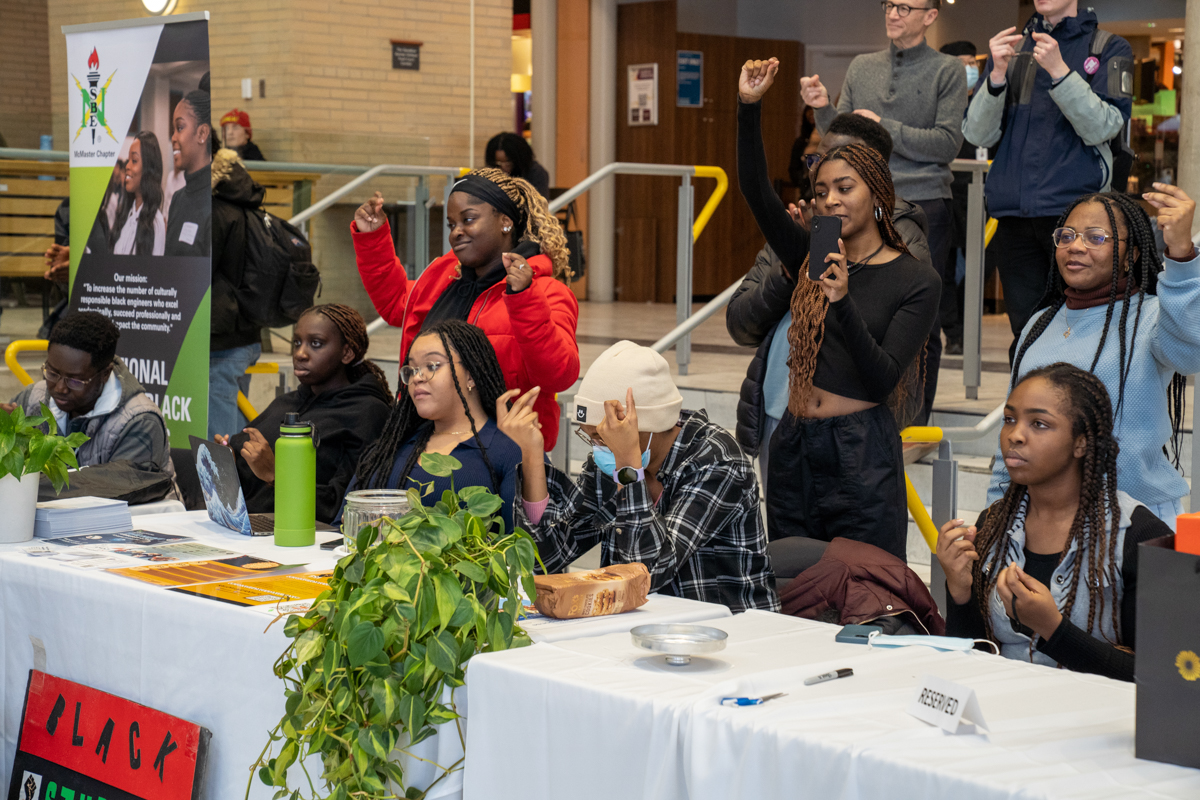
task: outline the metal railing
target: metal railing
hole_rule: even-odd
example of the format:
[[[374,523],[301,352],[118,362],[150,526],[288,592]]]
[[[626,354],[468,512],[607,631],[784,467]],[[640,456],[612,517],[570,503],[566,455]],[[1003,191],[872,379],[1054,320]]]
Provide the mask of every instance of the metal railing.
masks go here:
[[[651,164],[628,162],[613,162],[601,168],[551,202],[549,210],[553,213],[563,208],[597,184],[614,175],[680,176],[681,182],[678,192],[676,266],[676,301],[677,323],[681,326],[692,316],[691,311],[694,278],[693,271],[694,242],[700,235],[728,190],[728,177],[720,167]],[[671,339],[659,352],[675,346],[677,366],[681,375],[687,375],[690,361],[690,331],[696,326],[693,325]],[[694,188],[691,183],[691,177],[716,179],[717,185],[699,214],[693,222],[694,202]]]

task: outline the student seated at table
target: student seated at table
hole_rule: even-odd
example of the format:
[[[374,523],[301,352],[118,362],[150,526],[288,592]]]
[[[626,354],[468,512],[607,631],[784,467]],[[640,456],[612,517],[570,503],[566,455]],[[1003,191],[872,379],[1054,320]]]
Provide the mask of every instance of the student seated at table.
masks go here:
[[[385,374],[372,361],[364,359],[370,344],[363,317],[354,309],[339,303],[312,307],[297,321],[293,336],[292,363],[300,388],[278,397],[238,435],[214,437],[220,442],[230,444],[238,455],[237,466],[248,509],[254,513],[274,512],[275,447],[286,412],[297,412],[302,420],[313,422],[320,440],[316,452],[316,519],[329,523],[337,514],[363,448],[376,439],[384,427],[392,401]]]
[[[502,513],[507,529],[513,528],[512,506],[522,451],[496,427],[495,408],[505,389],[503,373],[494,348],[482,329],[457,319],[443,319],[425,326],[410,347],[405,365],[400,368],[400,379],[404,386],[377,441],[363,452],[349,489],[406,489],[433,482],[435,499],[451,487],[451,479],[430,475],[418,464],[421,453],[450,454],[463,465],[452,476],[456,491],[468,486],[486,486],[503,500]]]
[[[120,331],[112,321],[98,312],[78,312],[61,318],[50,333],[46,360],[42,366],[42,379],[23,389],[11,403],[0,403],[0,409],[10,412],[19,405],[26,415],[41,415],[41,404],[45,402],[54,415],[60,436],[81,431],[90,438],[75,452],[80,467],[119,461],[132,462],[141,468],[174,476],[164,418],[159,408],[116,354]]]
[[[735,613],[751,608],[780,609],[767,552],[767,541],[760,511],[758,485],[751,462],[728,432],[708,420],[705,411],[681,411],[682,397],[671,379],[667,360],[649,348],[622,340],[601,354],[588,370],[575,396],[572,419],[581,425],[576,432],[592,450],[577,484],[543,459],[543,438],[534,409],[538,388],[524,394],[506,411],[504,402],[517,393],[508,392],[496,407],[500,430],[521,446],[522,503],[516,509],[518,523],[532,533],[548,572],[560,572],[591,547],[601,544],[601,565],[642,562],[651,574],[651,591],[726,605]]]
[[[1061,362],[1028,372],[1009,395],[1000,437],[1002,454],[1012,480],[1003,498],[983,512],[974,526],[963,527],[963,520],[952,520],[941,528],[936,553],[946,575],[948,600],[947,635],[991,639],[1005,657],[1133,681],[1138,544],[1172,532],[1151,511],[1117,488],[1117,442],[1113,435],[1113,406],[1104,385],[1095,375]]]

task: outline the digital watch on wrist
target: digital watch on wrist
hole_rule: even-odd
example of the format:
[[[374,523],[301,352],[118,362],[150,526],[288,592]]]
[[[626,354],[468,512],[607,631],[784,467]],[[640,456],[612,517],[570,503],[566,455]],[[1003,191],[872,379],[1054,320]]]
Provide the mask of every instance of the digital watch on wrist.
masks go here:
[[[645,468],[635,468],[626,466],[615,471],[614,476],[615,480],[623,486],[635,483],[644,479]]]

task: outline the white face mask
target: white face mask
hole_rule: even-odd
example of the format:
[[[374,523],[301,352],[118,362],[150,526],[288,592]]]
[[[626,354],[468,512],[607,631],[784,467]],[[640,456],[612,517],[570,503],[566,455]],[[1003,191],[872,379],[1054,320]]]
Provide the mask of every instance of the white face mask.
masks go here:
[[[973,649],[976,642],[983,642],[995,649],[995,645],[987,640],[976,640],[972,639],[929,635],[886,635],[872,632],[868,640],[868,645],[872,647],[893,648],[912,646],[925,646],[944,651],[969,651]]]
[[[967,87],[969,92],[974,89],[979,79],[979,69],[977,65],[971,64],[973,65],[965,65]]]

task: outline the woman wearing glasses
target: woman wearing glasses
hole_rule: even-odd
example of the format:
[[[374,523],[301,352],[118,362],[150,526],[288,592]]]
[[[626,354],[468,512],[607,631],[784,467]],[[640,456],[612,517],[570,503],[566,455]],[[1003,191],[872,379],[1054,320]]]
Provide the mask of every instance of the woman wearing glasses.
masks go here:
[[[467,486],[484,486],[500,496],[504,503],[502,513],[508,530],[512,528],[512,504],[515,492],[517,470],[522,458],[520,448],[496,428],[496,401],[506,392],[505,377],[492,344],[483,330],[460,320],[445,319],[426,326],[410,347],[405,365],[400,368],[400,380],[404,385],[378,439],[364,450],[349,489],[406,489],[433,482],[435,498],[453,485],[458,491]],[[450,479],[429,475],[418,463],[423,452],[451,455],[463,465]]]
[[[1180,188],[1157,183],[1143,198],[1158,210],[1157,223],[1166,244],[1165,268],[1158,255],[1153,229],[1145,211],[1132,199],[1119,193],[1089,194],[1078,199],[1067,209],[1053,234],[1057,270],[1052,271],[1047,290],[1020,337],[1012,369],[1013,383],[1030,370],[1065,361],[1092,372],[1103,382],[1114,404],[1115,435],[1121,446],[1116,467],[1121,488],[1173,528],[1188,487],[1178,468],[1186,382],[1183,376],[1200,371],[1200,316],[1195,311],[1200,300],[1200,262],[1190,236],[1195,204]],[[1002,457],[997,457],[988,496],[989,503],[1001,498],[1010,481]]]

